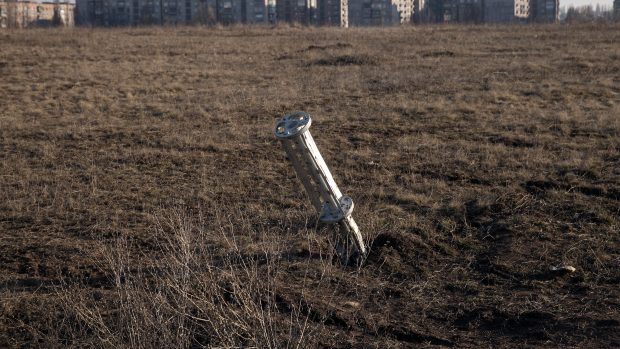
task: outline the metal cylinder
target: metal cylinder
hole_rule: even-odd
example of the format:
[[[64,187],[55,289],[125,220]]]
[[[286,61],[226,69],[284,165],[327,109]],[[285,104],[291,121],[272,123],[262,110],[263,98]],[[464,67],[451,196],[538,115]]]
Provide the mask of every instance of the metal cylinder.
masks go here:
[[[338,223],[352,239],[360,255],[366,255],[366,248],[358,227],[351,215],[354,207],[353,200],[349,197],[341,193],[314,141],[309,129],[312,120],[309,114],[305,112],[296,112],[287,115],[277,121],[274,130],[274,134],[280,141],[307,193],[312,204],[319,214],[319,220],[326,223]]]

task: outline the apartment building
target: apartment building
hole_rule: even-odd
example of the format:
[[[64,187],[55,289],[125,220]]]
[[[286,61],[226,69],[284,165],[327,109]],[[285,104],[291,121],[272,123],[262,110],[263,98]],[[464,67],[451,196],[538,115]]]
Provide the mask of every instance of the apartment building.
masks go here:
[[[483,21],[489,23],[505,23],[523,21],[527,21],[530,14],[530,7],[529,0],[485,0],[483,4]]]
[[[444,17],[445,21],[462,22],[481,22],[483,18],[482,19],[483,9],[483,0],[453,0],[448,3],[450,4],[445,8]]]
[[[8,6],[8,2],[0,2],[0,29],[7,28],[8,28],[9,24]]]
[[[530,20],[534,22],[542,22],[553,23],[559,21],[559,11],[560,9],[559,0],[530,0]]]
[[[410,22],[411,18],[411,13],[413,6],[413,0],[349,0],[349,23],[353,26],[387,26]]]
[[[423,17],[420,21],[443,22],[480,22],[483,20],[484,2],[483,0],[429,0],[426,5],[426,11],[419,11],[426,14],[426,21]]]
[[[316,19],[317,5],[316,0],[276,0],[276,18],[277,22],[281,22],[305,24],[315,23]]]
[[[426,22],[428,21],[428,17],[426,13],[426,11],[425,0],[413,0],[412,5],[412,13],[411,17],[412,22],[417,24]]]
[[[317,15],[318,24],[321,25],[333,26],[348,27],[349,25],[348,0],[318,0],[317,9],[318,17]]]
[[[74,26],[74,11],[75,7],[73,4],[65,2],[53,2],[17,1],[0,1],[0,28],[21,28],[41,26]]]
[[[392,8],[396,10],[393,16],[392,21],[393,24],[401,24],[410,23],[412,20],[412,16],[413,12],[414,4],[413,0],[391,0]]]
[[[221,23],[225,24],[238,23],[262,23],[268,21],[268,5],[266,0],[77,0],[78,24],[85,25],[118,26],[127,25],[159,24],[166,25],[189,24],[197,23],[208,24]]]
[[[416,17],[414,10],[414,17],[416,21],[423,22],[427,21],[434,22],[476,22],[499,23],[505,23],[526,21],[531,18],[531,10],[530,2],[536,3],[537,9],[540,8],[539,15],[541,19],[550,16],[554,8],[559,8],[558,0],[428,0],[423,8],[420,12],[422,16]],[[555,4],[553,8],[551,4]],[[549,11],[546,7],[550,7]]]

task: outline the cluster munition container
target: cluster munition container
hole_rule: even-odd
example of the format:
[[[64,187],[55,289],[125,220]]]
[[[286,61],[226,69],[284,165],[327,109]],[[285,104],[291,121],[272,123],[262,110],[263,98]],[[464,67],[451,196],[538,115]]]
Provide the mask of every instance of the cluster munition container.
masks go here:
[[[283,147],[306,191],[312,204],[320,215],[319,220],[326,223],[338,223],[352,239],[358,251],[362,256],[366,255],[366,248],[358,227],[352,216],[354,205],[351,198],[341,193],[316,145],[310,132],[311,118],[307,112],[296,112],[287,115],[277,121],[274,130],[275,136],[280,140]]]

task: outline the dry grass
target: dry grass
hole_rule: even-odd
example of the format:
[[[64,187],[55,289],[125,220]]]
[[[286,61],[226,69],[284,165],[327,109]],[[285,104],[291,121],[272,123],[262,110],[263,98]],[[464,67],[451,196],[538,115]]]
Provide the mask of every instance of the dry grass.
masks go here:
[[[206,222],[202,220],[194,221],[178,211],[155,231],[158,239],[159,264],[135,268],[141,263],[128,253],[136,249],[124,238],[105,252],[116,297],[103,304],[97,303],[105,299],[102,293],[93,293],[82,284],[64,284],[58,294],[67,308],[70,317],[77,319],[78,328],[86,328],[95,336],[84,337],[73,335],[62,340],[76,347],[105,345],[114,348],[195,347],[218,347],[295,348],[314,347],[317,342],[316,334],[323,330],[322,320],[305,300],[303,293],[293,302],[287,302],[286,268],[282,263],[288,254],[280,249],[285,245],[287,234],[278,228],[254,232],[260,240],[245,244],[237,239],[244,239],[234,234],[240,227],[226,221]],[[333,267],[324,260],[319,277],[302,279],[303,292],[317,292],[326,286],[323,276]],[[310,271],[317,266],[311,259],[297,265]],[[252,226],[244,226],[244,232],[253,231]],[[72,329],[67,333],[74,334],[84,332]],[[110,309],[116,309],[116,313],[110,317]]]
[[[620,345],[620,290],[620,28],[617,23],[572,26],[441,26],[337,30],[332,28],[157,28],[1,31],[0,38],[0,347],[125,347],[216,346],[380,348],[422,346],[496,347],[525,346],[599,347]],[[314,117],[312,133],[342,189],[356,201],[355,218],[372,245],[370,257],[361,270],[331,266],[328,234],[317,222],[271,130],[275,118],[293,110],[306,110]],[[575,273],[550,272],[550,266],[574,265]]]

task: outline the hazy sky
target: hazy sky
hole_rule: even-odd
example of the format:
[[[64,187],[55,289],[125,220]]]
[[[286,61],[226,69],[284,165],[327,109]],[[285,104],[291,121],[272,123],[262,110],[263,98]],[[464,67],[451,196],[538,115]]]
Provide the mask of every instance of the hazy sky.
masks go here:
[[[560,0],[560,6],[567,6],[565,7],[574,6],[582,6],[591,4],[592,6],[596,6],[596,4],[606,5],[610,6],[613,4],[613,0]]]

